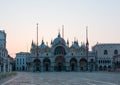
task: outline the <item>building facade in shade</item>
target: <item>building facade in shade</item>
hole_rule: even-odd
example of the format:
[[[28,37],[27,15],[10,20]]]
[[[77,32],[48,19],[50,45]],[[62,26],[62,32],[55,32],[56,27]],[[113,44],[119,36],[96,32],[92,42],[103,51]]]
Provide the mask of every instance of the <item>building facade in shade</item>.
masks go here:
[[[16,56],[16,70],[22,70],[35,72],[36,71],[42,71],[40,72],[49,71],[85,71],[114,71],[115,69],[116,64],[112,64],[118,62],[120,63],[120,61],[116,61],[112,58],[115,56],[119,54],[120,54],[120,44],[95,44],[97,45],[93,46],[92,51],[89,51],[89,45],[88,40],[86,44],[82,43],[79,45],[78,41],[74,41],[70,47],[69,44],[69,40],[65,41],[64,38],[61,37],[60,32],[57,37],[52,41],[51,42],[51,46],[46,45],[42,39],[42,41],[40,45],[38,46],[32,41],[30,52],[31,53],[18,53]],[[118,67],[119,69],[119,64]],[[23,60],[24,58],[24,62]]]
[[[120,53],[120,44],[95,44],[97,45],[93,46],[92,51],[95,55],[96,57],[96,68],[100,71],[111,71],[112,70],[113,71],[117,69],[115,69],[116,65],[118,69],[119,67],[120,69],[119,65],[118,65],[114,63],[118,63],[116,62],[120,63],[120,61],[118,61],[116,60],[120,57],[118,56]]]
[[[27,71],[27,63],[26,65],[27,59],[30,55],[30,53],[26,52],[19,52],[21,53],[17,53],[16,56],[15,61],[16,61],[15,65],[16,63],[15,67],[16,65],[16,70],[19,71]]]
[[[12,70],[12,61],[10,60],[12,60],[10,56],[9,57],[8,52],[6,46],[6,35],[5,31],[0,30],[0,72],[11,72]]]
[[[33,41],[31,45],[30,55],[28,57],[26,54],[26,65],[27,69],[25,70],[30,71],[78,71],[82,70],[83,71],[87,70],[87,60],[88,58],[86,56],[86,48],[85,44],[83,44],[80,46],[79,47],[78,41],[73,41],[75,42],[71,45],[73,46],[69,46],[69,42],[67,39],[67,42],[61,37],[60,32],[57,37],[58,38],[56,38],[52,41],[51,42],[51,47],[50,47],[44,43],[43,39],[41,43],[37,48],[37,46]],[[22,55],[22,53],[18,53],[16,56],[16,60],[16,64],[19,70],[19,65],[18,65],[20,61],[17,60],[19,58],[21,58],[21,60],[23,59],[17,55],[19,54]],[[38,48],[38,52],[36,52],[37,50]],[[93,54],[91,53],[90,53],[91,55]],[[20,62],[23,63],[22,61]]]
[[[113,58],[113,67],[114,71],[120,71],[120,55],[115,55]]]

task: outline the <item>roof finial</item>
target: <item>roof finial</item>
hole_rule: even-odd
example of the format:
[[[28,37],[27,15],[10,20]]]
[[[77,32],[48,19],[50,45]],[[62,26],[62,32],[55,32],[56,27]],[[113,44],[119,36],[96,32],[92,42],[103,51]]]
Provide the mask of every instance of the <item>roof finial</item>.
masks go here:
[[[53,43],[52,38],[51,40],[51,46]]]
[[[62,37],[60,35],[60,28],[58,31],[58,37]]]
[[[69,47],[69,39],[67,39],[67,44]]]
[[[44,38],[42,36],[42,44],[44,44]]]

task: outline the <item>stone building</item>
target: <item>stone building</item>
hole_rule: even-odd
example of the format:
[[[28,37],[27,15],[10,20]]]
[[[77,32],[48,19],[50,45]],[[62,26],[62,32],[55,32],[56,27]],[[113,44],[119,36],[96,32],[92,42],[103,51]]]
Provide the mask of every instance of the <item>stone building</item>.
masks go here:
[[[0,72],[11,72],[12,70],[12,65],[11,58],[8,54],[8,52],[6,46],[6,35],[5,31],[0,30]]]
[[[114,60],[114,56],[119,55],[120,55],[120,44],[111,44],[113,43],[107,44],[102,44],[104,43],[98,44],[97,42],[97,44],[93,46],[91,51],[89,51],[89,44],[87,36],[86,39],[86,44],[83,43],[79,44],[77,40],[74,41],[70,47],[68,39],[66,42],[65,40],[61,35],[59,32],[58,35],[52,42],[51,40],[51,46],[49,46],[46,44],[45,44],[43,40],[42,40],[40,45],[36,44],[32,41],[31,46],[30,53],[18,53],[16,56],[16,70],[23,70],[35,72],[38,71],[43,72],[47,71],[51,72],[56,71],[77,71],[75,72],[82,71],[113,71],[117,64],[117,69],[119,66],[120,61],[117,61],[115,60],[119,58],[115,58]],[[24,62],[23,60],[24,58]],[[114,66],[113,64],[114,62]],[[22,61],[19,61],[20,60]],[[20,62],[22,63],[19,63]]]

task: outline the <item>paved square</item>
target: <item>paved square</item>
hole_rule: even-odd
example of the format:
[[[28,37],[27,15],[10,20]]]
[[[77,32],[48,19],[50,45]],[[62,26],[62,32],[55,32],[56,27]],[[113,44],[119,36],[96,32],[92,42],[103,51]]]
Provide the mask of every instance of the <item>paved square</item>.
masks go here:
[[[92,73],[86,72],[40,72],[42,73],[38,72],[40,73],[24,72],[18,72],[18,75],[12,79],[8,81],[7,81],[1,85],[120,85],[120,73],[104,72],[96,72]]]

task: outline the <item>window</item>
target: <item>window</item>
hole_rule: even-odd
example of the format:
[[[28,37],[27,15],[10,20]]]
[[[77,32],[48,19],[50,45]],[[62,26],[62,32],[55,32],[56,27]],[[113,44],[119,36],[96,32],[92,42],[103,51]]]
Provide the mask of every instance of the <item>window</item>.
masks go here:
[[[20,60],[20,65],[21,63],[21,58]]]
[[[19,61],[19,60],[18,58],[17,61],[17,65]]]
[[[117,55],[118,54],[118,50],[114,50],[114,54]]]
[[[18,66],[17,69],[18,71]]]
[[[55,55],[62,54],[66,55],[66,53],[64,47],[60,46],[58,46],[57,48],[56,46],[54,53]]]
[[[99,65],[101,63],[99,59]]]
[[[24,63],[24,57],[23,59],[23,65]]]
[[[93,62],[93,59],[91,59],[91,62]]]
[[[73,53],[70,54],[73,56]]]
[[[106,50],[104,50],[104,55],[107,55],[108,53],[108,51]]]

